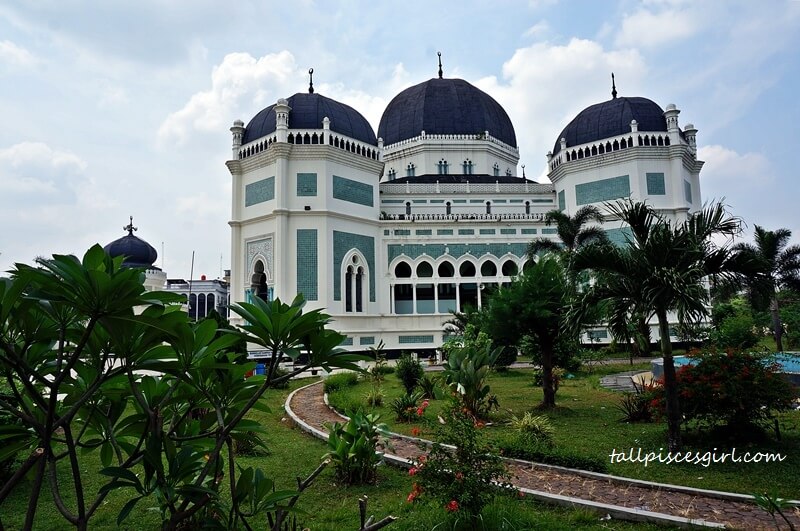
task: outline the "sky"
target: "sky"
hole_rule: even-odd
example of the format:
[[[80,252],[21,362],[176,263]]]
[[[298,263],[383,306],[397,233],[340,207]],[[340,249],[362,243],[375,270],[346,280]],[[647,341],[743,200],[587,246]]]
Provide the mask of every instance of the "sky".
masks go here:
[[[663,107],[673,102],[681,111],[679,124],[697,126],[703,200],[723,200],[746,224],[742,239],[750,240],[755,223],[768,229],[789,228],[800,242],[798,135],[800,120],[800,1],[567,0],[423,1],[388,2],[153,0],[91,2],[76,0],[0,1],[0,272],[54,253],[82,255],[94,242],[104,245],[121,236],[131,215],[139,235],[159,251],[158,265],[172,278],[189,278],[194,251],[194,277],[218,278],[230,265],[230,175],[224,163],[232,156],[230,127],[237,118],[247,123],[258,111],[279,99],[308,89],[308,69],[313,67],[316,92],[355,107],[377,129],[384,107],[401,90],[436,76],[438,51],[442,52],[445,77],[461,77],[490,94],[505,108],[514,124],[526,175],[546,183],[546,155],[567,123],[586,106],[610,99],[610,73],[614,71],[619,95],[648,97]]]

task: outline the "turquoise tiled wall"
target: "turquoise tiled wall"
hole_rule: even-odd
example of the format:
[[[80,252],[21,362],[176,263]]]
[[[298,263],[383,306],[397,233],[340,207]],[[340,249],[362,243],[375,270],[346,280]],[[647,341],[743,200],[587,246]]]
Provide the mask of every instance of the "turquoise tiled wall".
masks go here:
[[[479,232],[482,235],[492,235],[496,234],[496,230],[494,229],[480,229]]]
[[[461,235],[474,235],[474,229],[458,229],[458,234]]]
[[[517,233],[517,230],[515,229],[509,229],[503,228],[505,229],[500,229],[501,236],[502,235],[513,235]]]
[[[415,235],[419,235],[428,236],[432,235],[432,230],[430,229],[423,229],[419,230],[415,230]]]
[[[563,211],[566,207],[565,192],[566,191],[562,190],[558,193],[558,206],[559,210]]]
[[[591,339],[604,339],[608,337],[608,334],[607,330],[589,330],[587,333],[588,338]]]
[[[583,184],[579,184],[575,186],[576,200],[577,205],[582,205],[612,200],[630,196],[630,182],[628,174],[622,176],[605,179]]]
[[[298,229],[296,238],[297,250],[296,270],[297,278],[297,293],[303,293],[306,300],[314,301],[318,300],[318,242],[316,229]]]
[[[533,228],[524,228],[522,229],[521,230],[521,234],[525,235],[529,235],[536,234],[538,233],[537,229]]]
[[[553,235],[558,234],[558,230],[555,228],[543,228],[541,231],[542,234]]]
[[[342,200],[371,207],[374,206],[373,199],[373,186],[363,183],[334,175],[333,178],[333,197]]]
[[[273,200],[275,196],[275,177],[270,177],[265,179],[246,185],[245,190],[245,206],[249,206],[268,201]]]
[[[395,229],[394,231],[394,235],[397,236],[409,236],[411,233],[411,231],[407,229]]]
[[[369,271],[369,301],[375,302],[375,291],[376,287],[375,278],[375,243],[373,237],[345,232],[333,231],[333,254],[334,300],[341,301],[341,284],[342,280],[340,272],[344,255],[352,249],[357,249],[366,258]]]
[[[453,229],[437,229],[437,235],[453,235]]]
[[[401,344],[432,343],[434,339],[433,335],[399,335],[398,338],[398,342]]]
[[[381,199],[381,204],[404,204],[405,202],[404,200],[400,199],[394,200],[396,199],[383,199],[382,201]]]
[[[691,185],[689,181],[684,181],[684,193],[686,202],[691,203],[692,203],[692,192]]]
[[[312,197],[317,195],[317,173],[297,173],[297,196],[302,197]]]
[[[605,231],[607,236],[612,243],[619,246],[625,245],[631,237],[632,233],[629,227],[625,227],[621,228],[609,229]]]
[[[646,177],[647,195],[666,195],[664,173],[646,173]]]
[[[446,254],[453,257],[458,258],[469,253],[476,257],[489,253],[497,257],[510,253],[518,257],[526,256],[527,249],[527,243],[478,243],[440,244],[388,244],[388,259],[389,263],[400,255],[405,255],[413,259],[425,254],[435,259]]]

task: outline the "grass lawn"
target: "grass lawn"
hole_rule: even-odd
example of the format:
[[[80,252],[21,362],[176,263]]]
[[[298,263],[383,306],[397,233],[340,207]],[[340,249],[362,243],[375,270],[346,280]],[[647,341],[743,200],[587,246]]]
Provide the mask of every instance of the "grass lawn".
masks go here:
[[[690,432],[685,434],[685,450],[725,452],[735,446],[738,456],[745,452],[777,452],[787,457],[780,463],[716,463],[706,468],[698,464],[671,464],[609,463],[609,456],[614,449],[619,452],[641,447],[643,452],[658,451],[666,445],[666,423],[621,423],[622,413],[616,408],[622,394],[599,387],[600,377],[606,374],[631,370],[631,365],[625,364],[616,366],[604,365],[570,379],[563,379],[556,398],[558,409],[546,413],[555,428],[555,447],[561,451],[607,462],[609,473],[639,479],[749,494],[776,490],[783,497],[797,499],[800,488],[800,411],[791,411],[780,416],[782,441],[776,441],[772,432],[763,442],[740,444],[710,440],[701,434]],[[530,370],[515,369],[492,374],[489,379],[492,393],[498,396],[500,410],[491,414],[493,423],[488,432],[496,437],[511,436],[510,431],[503,423],[513,414],[520,416],[542,401],[542,389],[533,386]],[[392,399],[403,393],[402,387],[394,375],[389,375],[383,386],[386,398],[382,407],[374,408],[395,432],[410,434],[413,427],[421,428],[421,437],[432,437],[436,415],[445,404],[446,400],[433,400],[425,415],[426,421],[414,424],[396,422],[388,406]],[[371,384],[360,382],[357,386],[333,393],[330,398],[333,405],[345,408],[366,404],[363,397]],[[632,368],[649,369],[649,365],[639,365]]]
[[[411,488],[411,480],[406,472],[389,467],[382,467],[377,485],[347,487],[336,485],[332,469],[327,469],[303,495],[298,505],[305,513],[300,518],[301,524],[313,530],[358,530],[358,498],[365,494],[369,497],[369,513],[379,518],[391,513],[401,519],[387,528],[391,530],[454,530],[455,520],[449,519],[442,507],[406,503],[406,497]],[[254,412],[251,417],[262,422],[268,429],[267,441],[272,452],[266,457],[239,458],[238,463],[243,466],[259,466],[276,481],[278,489],[294,488],[296,475],[305,476],[317,466],[326,450],[325,444],[288,425],[282,406],[290,390],[269,391],[265,398],[274,410],[269,414]],[[526,530],[597,529],[663,529],[656,526],[600,520],[602,515],[586,511],[555,508],[540,504],[530,499],[502,498],[485,510],[486,529]],[[29,485],[24,483],[0,506],[0,517],[6,529],[20,529],[24,521]],[[115,491],[110,494],[90,524],[90,529],[117,529],[116,517],[131,492]],[[160,517],[153,500],[142,500],[120,528],[139,531],[160,528]],[[44,486],[36,515],[35,530],[61,530],[70,528],[50,499],[48,488]],[[93,472],[101,468],[97,452],[82,457],[81,466],[87,472],[84,476],[89,498],[105,483],[104,478]],[[59,482],[70,482],[68,470],[60,469]],[[310,382],[302,381],[292,383],[292,389]],[[512,382],[516,373],[509,373],[507,381]],[[260,523],[256,529],[265,529]]]

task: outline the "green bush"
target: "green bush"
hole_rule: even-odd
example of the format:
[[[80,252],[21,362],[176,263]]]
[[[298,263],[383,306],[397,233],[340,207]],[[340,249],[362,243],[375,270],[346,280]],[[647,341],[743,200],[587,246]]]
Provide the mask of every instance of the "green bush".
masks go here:
[[[759,338],[755,332],[755,323],[753,319],[750,315],[742,313],[737,313],[723,319],[717,327],[710,334],[711,339],[718,348],[724,349],[728,348],[743,349],[747,349],[755,346],[758,342]]]
[[[419,381],[418,387],[424,398],[429,399],[436,399],[436,393],[439,383],[440,379],[437,377],[432,377],[425,375]]]
[[[518,353],[516,347],[510,346],[504,346],[501,350],[494,364],[494,368],[498,370],[502,370],[506,369],[510,366],[517,361]]]
[[[328,427],[330,431],[328,442],[329,451],[325,454],[324,458],[330,459],[335,469],[337,479],[347,484],[361,484],[374,482],[376,475],[376,469],[383,456],[376,451],[379,436],[388,436],[388,430],[385,424],[378,424],[379,415],[357,412],[351,416],[350,420],[343,424],[337,422]]]
[[[346,389],[339,389],[331,392],[328,396],[329,404],[332,406],[338,411],[348,416],[352,416],[353,413],[364,409],[364,403],[360,400],[348,393]]]
[[[412,422],[418,419],[424,415],[424,411],[427,406],[427,401],[420,403],[423,398],[422,393],[417,392],[415,393],[402,395],[391,402],[389,407],[395,414],[396,420],[404,422]]]
[[[424,370],[420,362],[413,359],[408,353],[402,354],[397,363],[395,372],[397,376],[401,381],[405,389],[407,394],[411,394],[417,386],[424,374]]]
[[[517,434],[521,440],[534,444],[542,444],[551,445],[555,429],[547,416],[533,416],[530,412],[526,412],[522,417],[513,416],[510,422],[511,427]]]
[[[581,348],[578,341],[564,336],[558,338],[554,347],[554,354],[553,358],[554,366],[562,368],[569,372],[577,372],[581,366],[581,360],[580,356]],[[538,342],[534,336],[524,336],[520,342],[519,348],[524,356],[530,356],[533,364],[537,365],[541,365],[541,349]]]
[[[357,385],[358,381],[358,373],[350,371],[330,375],[324,382],[324,391],[329,394],[338,390]]]
[[[249,431],[242,433],[238,433],[233,436],[233,451],[236,456],[240,456],[257,457],[269,455],[269,451],[263,440],[255,432]]]
[[[723,353],[710,350],[695,355],[699,361],[694,365],[683,366],[676,373],[682,413],[686,423],[695,423],[700,427],[728,427],[733,436],[748,436],[754,426],[768,427],[773,426],[775,412],[786,411],[792,407],[796,391],[786,379],[778,372],[779,368],[770,357],[736,350]],[[657,388],[653,404],[663,414],[665,407],[664,388]]]
[[[624,415],[622,421],[627,422],[652,422],[654,415],[652,401],[655,396],[656,386],[652,381],[648,383],[642,378],[639,382],[633,381],[634,388],[634,392],[628,392],[624,393],[617,407]]]
[[[473,416],[479,418],[485,418],[492,409],[498,407],[496,396],[490,394],[490,387],[486,382],[489,371],[499,354],[500,349],[490,350],[489,345],[481,350],[469,346],[465,346],[451,352],[444,366],[442,377],[454,395],[458,397],[460,404]]]
[[[450,408],[446,413],[444,426],[439,424],[437,440],[456,447],[451,448],[437,442],[428,454],[413,461],[413,466],[408,472],[415,480],[407,501],[412,502],[422,496],[430,496],[437,500],[446,511],[453,512],[462,512],[472,518],[474,522],[483,509],[497,494],[513,489],[508,482],[509,477],[505,465],[499,457],[493,454],[484,440],[482,425],[458,406]]]
[[[379,385],[374,385],[365,395],[365,399],[368,405],[372,407],[377,407],[382,406],[385,395]]]

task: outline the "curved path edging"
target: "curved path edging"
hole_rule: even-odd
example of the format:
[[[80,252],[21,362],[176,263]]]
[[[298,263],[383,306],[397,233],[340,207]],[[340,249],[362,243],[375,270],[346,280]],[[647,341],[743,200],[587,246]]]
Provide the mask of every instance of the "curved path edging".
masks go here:
[[[521,492],[543,502],[564,506],[584,508],[607,513],[618,519],[632,521],[644,521],[675,525],[682,527],[701,527],[723,529],[727,526],[723,523],[674,515],[638,508],[633,508],[605,503],[523,487],[518,487]],[[545,464],[541,464],[517,459],[504,459],[522,466],[539,467],[559,472],[641,488],[658,489],[740,503],[752,503],[753,497],[748,495],[651,482]],[[299,428],[320,439],[327,440],[329,434],[309,424],[293,410],[291,403],[296,394],[317,385],[322,385],[321,381],[298,388],[289,394],[284,405],[286,412]],[[411,466],[411,461],[401,456],[385,453],[384,460],[393,465],[407,468]],[[430,445],[432,441],[393,433],[391,437],[419,444]],[[326,396],[325,403],[331,412],[344,420],[346,418],[328,405]]]

